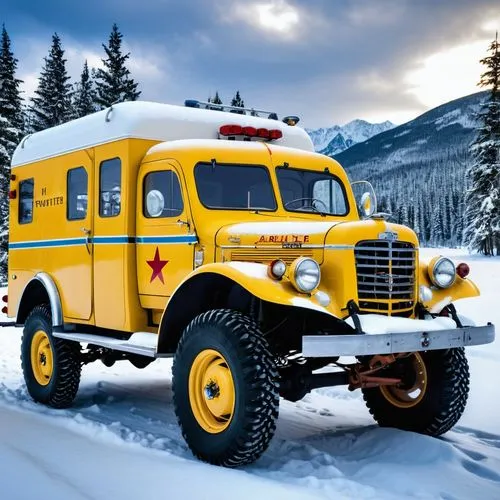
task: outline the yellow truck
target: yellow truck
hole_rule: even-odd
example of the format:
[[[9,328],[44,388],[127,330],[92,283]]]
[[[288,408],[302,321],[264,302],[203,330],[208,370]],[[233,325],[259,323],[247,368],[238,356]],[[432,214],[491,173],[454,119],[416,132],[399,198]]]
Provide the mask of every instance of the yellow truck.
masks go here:
[[[77,393],[82,365],[99,360],[108,365],[124,359],[141,369],[160,357],[172,357],[174,408],[184,437],[194,455],[215,465],[236,466],[254,462],[266,449],[275,431],[280,397],[296,402],[314,388],[338,385],[360,390],[377,423],[436,436],[448,431],[460,418],[468,398],[469,374],[463,347],[493,342],[494,325],[475,326],[456,312],[455,300],[480,294],[468,276],[469,268],[438,255],[428,263],[419,258],[419,243],[412,229],[388,222],[388,214],[377,213],[375,196],[369,184],[351,183],[338,161],[315,153],[310,139],[291,116],[280,120],[273,114],[186,100],[186,107],[144,102],[120,103],[107,110],[25,137],[14,153],[11,169],[8,315],[24,327],[21,362],[27,389],[34,400],[60,409],[71,405]]]

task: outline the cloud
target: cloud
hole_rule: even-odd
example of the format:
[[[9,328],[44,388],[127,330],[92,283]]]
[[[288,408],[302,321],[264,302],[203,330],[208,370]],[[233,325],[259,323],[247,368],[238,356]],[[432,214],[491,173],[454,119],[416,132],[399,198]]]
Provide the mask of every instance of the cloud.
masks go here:
[[[275,110],[281,114],[300,113],[304,125],[312,127],[345,122],[355,118],[405,120],[461,93],[474,93],[481,69],[476,61],[485,54],[486,46],[481,51],[480,44],[494,36],[494,29],[500,27],[498,0],[418,0],[337,0],[248,0],[244,2],[229,0],[142,0],[138,10],[136,0],[88,0],[84,3],[19,1],[7,0],[8,4],[2,11],[19,61],[20,77],[26,79],[26,89],[31,88],[49,47],[51,34],[57,30],[67,51],[68,69],[73,78],[78,78],[85,58],[91,66],[99,65],[103,52],[100,44],[107,41],[112,22],[117,22],[124,35],[125,46],[131,53],[129,67],[143,90],[142,98],[182,104],[185,98],[205,99],[217,90],[227,103],[238,89],[248,105]]]
[[[266,2],[258,2],[233,5],[226,17],[227,21],[238,21],[246,23],[258,29],[278,37],[282,37],[286,39],[292,39],[299,35],[297,28],[300,21],[300,14],[298,9],[289,4],[284,0],[269,0]]]
[[[430,55],[418,62],[418,67],[408,72],[404,79],[408,92],[414,95],[427,107],[434,107],[449,100],[477,91],[477,84],[480,75],[484,70],[479,61],[485,55],[485,51],[488,45],[488,40],[480,40],[475,42],[455,47],[439,52]]]

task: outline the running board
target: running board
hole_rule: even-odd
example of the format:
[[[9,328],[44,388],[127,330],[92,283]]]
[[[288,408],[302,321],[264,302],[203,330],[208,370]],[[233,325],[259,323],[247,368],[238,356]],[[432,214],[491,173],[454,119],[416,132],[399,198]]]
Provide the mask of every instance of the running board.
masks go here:
[[[157,344],[158,336],[156,333],[142,332],[133,333],[128,340],[114,338],[107,336],[83,333],[67,332],[52,332],[54,337],[77,342],[96,345],[102,347],[114,350],[126,352],[154,358],[161,357],[157,355]]]

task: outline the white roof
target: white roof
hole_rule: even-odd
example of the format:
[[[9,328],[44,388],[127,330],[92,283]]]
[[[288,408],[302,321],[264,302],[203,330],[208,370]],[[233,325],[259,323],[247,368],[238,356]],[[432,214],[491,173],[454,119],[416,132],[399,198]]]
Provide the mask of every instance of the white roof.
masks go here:
[[[279,129],[283,132],[283,137],[272,143],[314,152],[312,141],[304,130],[295,126],[289,126],[280,121],[232,113],[141,101],[118,103],[106,110],[39,132],[26,136],[15,150],[12,160],[13,167],[37,161],[81,149],[126,138],[133,138],[166,141],[185,139],[217,139],[220,125],[235,124],[251,126],[258,128]]]

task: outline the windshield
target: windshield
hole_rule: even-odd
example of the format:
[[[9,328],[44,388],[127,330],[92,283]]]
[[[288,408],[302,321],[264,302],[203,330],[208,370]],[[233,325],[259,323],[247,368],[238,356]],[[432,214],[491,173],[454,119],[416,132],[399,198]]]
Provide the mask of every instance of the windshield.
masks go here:
[[[206,208],[219,209],[263,210],[274,211],[277,207],[268,169],[260,166],[248,165],[221,164],[215,163],[199,163],[194,170],[196,185],[200,201]]]
[[[341,216],[346,215],[348,211],[345,193],[342,185],[338,178],[329,173],[306,170],[278,167],[276,170],[279,187],[284,207],[287,211],[300,212],[314,212],[329,215],[337,215]]]

